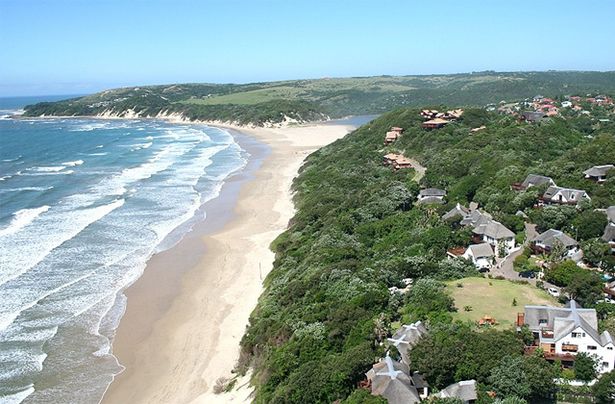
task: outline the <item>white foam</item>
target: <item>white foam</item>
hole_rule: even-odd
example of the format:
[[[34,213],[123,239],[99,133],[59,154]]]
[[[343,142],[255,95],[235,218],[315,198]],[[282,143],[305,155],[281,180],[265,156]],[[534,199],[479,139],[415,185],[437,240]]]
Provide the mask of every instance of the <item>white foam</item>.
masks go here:
[[[36,265],[50,252],[66,241],[71,239],[92,223],[97,221],[124,204],[124,199],[119,199],[105,205],[82,209],[76,209],[68,204],[54,206],[36,220],[26,225],[9,237],[0,237],[0,249],[4,255],[3,264],[0,268],[0,286],[24,273]]]
[[[48,186],[46,187],[22,187],[16,188],[0,189],[0,193],[16,192],[29,191],[45,191],[50,190],[54,188],[53,186]]]
[[[12,178],[12,175],[6,175],[1,177],[0,176],[0,181],[4,181],[8,179]]]
[[[11,159],[4,159],[1,161],[6,162],[14,162],[19,160],[23,157],[20,155],[16,157]]]
[[[93,153],[87,154],[90,156],[103,156],[108,155],[108,152],[102,152],[100,153]]]
[[[45,205],[37,208],[27,209],[23,209],[18,211],[13,214],[13,218],[7,227],[0,229],[0,237],[4,237],[8,235],[12,234],[18,231],[36,219],[40,215],[45,212],[49,210],[50,206]]]
[[[77,160],[73,161],[63,162],[62,164],[68,167],[74,167],[80,165],[81,165],[85,162],[82,160]]]
[[[2,404],[19,404],[35,391],[33,384],[29,384],[27,388],[19,392],[13,394],[0,397],[2,401]]]
[[[66,166],[62,165],[60,166],[45,166],[29,168],[28,170],[30,171],[47,173],[48,172],[58,172],[66,168]]]

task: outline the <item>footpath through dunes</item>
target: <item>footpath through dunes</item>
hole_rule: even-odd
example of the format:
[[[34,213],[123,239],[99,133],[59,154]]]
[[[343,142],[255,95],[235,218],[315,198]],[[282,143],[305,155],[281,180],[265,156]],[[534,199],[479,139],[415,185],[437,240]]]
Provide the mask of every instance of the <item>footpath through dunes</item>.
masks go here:
[[[351,130],[351,126],[326,124],[273,129],[238,129],[267,144],[271,150],[251,177],[241,182],[232,217],[219,229],[209,233],[207,219],[177,246],[160,254],[149,262],[143,276],[127,292],[128,301],[127,310],[120,324],[112,349],[125,369],[110,386],[103,399],[103,403],[147,403],[228,402],[230,395],[216,396],[212,390],[220,377],[233,377],[231,372],[239,357],[239,343],[244,333],[249,317],[262,291],[262,281],[272,267],[274,256],[268,246],[284,230],[295,211],[292,201],[291,184],[306,156],[320,147],[341,138]],[[181,280],[178,293],[158,301],[151,299],[156,293],[165,265],[179,265],[191,255],[196,264],[189,268]],[[230,209],[229,199],[225,199],[212,214],[212,218]],[[140,319],[144,316],[151,319],[151,324],[144,324]]]

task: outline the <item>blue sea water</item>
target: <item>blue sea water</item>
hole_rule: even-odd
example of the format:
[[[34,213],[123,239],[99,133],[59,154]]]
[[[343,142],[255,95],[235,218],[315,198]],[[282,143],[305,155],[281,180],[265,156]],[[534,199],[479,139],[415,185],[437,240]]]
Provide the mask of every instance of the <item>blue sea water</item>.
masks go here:
[[[23,107],[14,100],[0,100],[0,403],[98,402],[107,386],[122,368],[110,352],[110,342],[125,307],[125,299],[121,291],[139,277],[150,255],[168,247],[186,232],[202,204],[217,196],[226,178],[246,165],[248,155],[227,131],[202,125],[174,124],[151,120],[50,119],[10,119],[7,111]]]

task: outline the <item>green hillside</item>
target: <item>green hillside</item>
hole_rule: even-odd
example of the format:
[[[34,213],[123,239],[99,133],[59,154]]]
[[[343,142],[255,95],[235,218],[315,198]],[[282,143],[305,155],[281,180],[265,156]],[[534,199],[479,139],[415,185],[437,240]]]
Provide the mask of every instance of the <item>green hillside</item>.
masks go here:
[[[480,106],[505,100],[520,100],[538,94],[554,97],[570,94],[603,93],[615,93],[615,72],[524,72],[512,73],[481,72],[465,74],[416,76],[390,76],[343,78],[329,78],[245,84],[183,84],[135,87],[110,90],[80,98],[57,102],[36,104],[26,108],[26,116],[55,115],[96,115],[106,112],[122,116],[131,111],[142,116],[155,116],[161,112],[182,114],[190,119],[231,121],[241,124],[251,124],[280,123],[287,117],[301,121],[319,120],[328,117],[335,118],[350,115],[379,114],[397,107],[437,104]]]
[[[272,243],[277,257],[242,344],[241,370],[253,365],[257,403],[329,403],[352,394],[376,358],[385,352],[380,342],[395,329],[394,323],[422,320],[430,323],[435,336],[417,349],[417,361],[434,389],[465,378],[487,383],[489,372],[506,353],[521,358],[522,342],[509,330],[480,333],[469,327],[451,324],[452,301],[441,282],[477,275],[473,266],[446,258],[446,249],[469,242],[468,229],[452,227],[440,217],[457,202],[475,201],[514,231],[522,232],[524,222],[513,213],[520,209],[539,221],[547,211],[566,218],[553,225],[569,231],[571,223],[580,223],[596,208],[615,203],[615,178],[611,177],[602,186],[583,179],[582,171],[593,165],[615,162],[615,125],[611,122],[601,126],[586,127],[581,119],[553,119],[537,125],[518,123],[514,118],[468,108],[461,119],[438,130],[423,130],[418,109],[404,108],[386,114],[309,156],[294,186],[297,212],[289,228]],[[580,210],[569,207],[533,210],[538,194],[537,190],[518,193],[509,189],[512,183],[522,181],[528,173],[550,174],[560,186],[584,186],[594,201]],[[394,171],[382,165],[382,155],[396,151],[419,160],[428,170],[417,185],[412,168]],[[417,206],[413,204],[420,186],[445,187],[449,193],[446,205]],[[393,125],[405,128],[403,136],[390,146],[383,146],[384,133]],[[403,287],[403,278],[414,278],[414,286],[407,295],[390,295],[388,287]],[[450,340],[447,350],[432,350],[429,345],[442,343]],[[473,133],[469,130],[485,124],[486,129]]]

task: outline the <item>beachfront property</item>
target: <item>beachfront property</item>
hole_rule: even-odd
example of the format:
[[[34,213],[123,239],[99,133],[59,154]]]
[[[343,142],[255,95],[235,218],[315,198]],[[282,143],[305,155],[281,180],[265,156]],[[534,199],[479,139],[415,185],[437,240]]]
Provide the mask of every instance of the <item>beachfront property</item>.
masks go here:
[[[391,128],[385,135],[385,139],[384,144],[387,145],[392,143],[399,139],[399,138],[402,134],[404,130],[403,128],[399,127],[391,127]]]
[[[465,380],[453,384],[448,386],[434,396],[444,399],[450,398],[457,399],[461,400],[462,403],[467,404],[474,403],[477,399],[477,386],[475,380]]]
[[[576,355],[581,352],[591,355],[595,355],[598,359],[600,373],[612,371],[615,367],[615,345],[612,337],[608,331],[599,334],[597,315],[595,309],[585,309],[580,307],[575,300],[570,300],[565,307],[537,306],[525,306],[524,313],[517,313],[517,329],[525,325],[531,330],[534,336],[534,343],[526,349],[529,354],[539,348],[543,350],[546,360],[560,360],[565,367],[573,365]]]
[[[418,197],[417,203],[422,204],[444,204],[444,198],[446,195],[446,191],[441,189],[435,188],[428,188],[420,191]]]
[[[545,192],[542,197],[543,203],[572,205],[577,205],[584,199],[590,200],[590,198],[586,191],[577,189],[559,187],[557,186],[550,186]]]
[[[406,168],[412,168],[412,161],[401,154],[390,153],[383,156],[383,165],[387,166],[391,166],[395,170]]]
[[[594,166],[584,171],[585,178],[595,181],[599,183],[606,181],[606,178],[609,171],[614,169],[615,167],[613,164],[607,164],[605,165],[600,165]]]
[[[410,350],[416,345],[423,336],[427,334],[427,329],[421,321],[418,321],[409,325],[403,325],[391,336],[393,337],[387,339],[388,342],[397,348],[402,358],[402,362],[408,365],[410,364],[409,355]]]
[[[576,258],[580,259],[579,255],[579,244],[576,240],[560,230],[550,229],[535,237],[530,243],[530,247],[535,254],[550,254],[555,246],[559,244],[566,252],[565,256],[569,258]]]
[[[384,397],[389,404],[410,404],[419,403],[429,397],[429,385],[421,374],[417,372],[410,373],[410,368],[407,364],[392,359],[387,351],[387,355],[373,366],[366,374],[367,382],[366,386],[370,389],[372,395]],[[446,398],[456,398],[460,400],[464,403],[473,403],[477,398],[476,382],[473,380],[466,380],[448,386],[433,397]]]
[[[421,399],[418,389],[415,385],[412,377],[410,377],[410,371],[409,366],[404,363],[393,360],[387,352],[386,357],[377,363],[365,374],[367,378],[369,387],[372,395],[384,397],[390,404],[407,404],[420,403]],[[427,386],[422,385],[421,389],[427,389]]]

